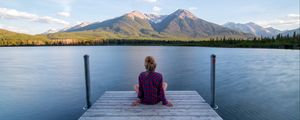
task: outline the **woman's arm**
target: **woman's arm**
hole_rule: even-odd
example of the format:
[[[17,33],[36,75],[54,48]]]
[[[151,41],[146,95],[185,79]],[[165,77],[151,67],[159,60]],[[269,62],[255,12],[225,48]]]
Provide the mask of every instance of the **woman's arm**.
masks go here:
[[[160,78],[159,76],[159,86],[158,91],[159,89],[158,93],[159,91],[159,97],[162,102],[163,105],[167,105],[168,104],[168,100],[167,102],[165,95],[165,92],[163,88],[163,79],[162,74]]]
[[[142,83],[142,78],[141,80],[142,76],[141,75],[143,74],[140,74],[138,80],[139,78],[138,83],[139,81],[138,95],[137,97],[139,98],[133,102],[132,105],[133,106],[137,106],[141,103],[141,99],[144,97]]]
[[[162,104],[168,106],[168,107],[172,107],[173,105],[171,102],[166,100],[165,93],[163,86],[163,80],[162,75],[160,81],[161,81],[159,85],[159,95],[160,99],[162,102]]]

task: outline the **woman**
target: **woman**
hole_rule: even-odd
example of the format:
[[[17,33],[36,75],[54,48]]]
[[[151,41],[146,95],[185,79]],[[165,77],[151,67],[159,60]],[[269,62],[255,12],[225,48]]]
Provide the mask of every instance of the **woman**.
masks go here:
[[[162,102],[162,104],[170,107],[173,106],[171,102],[167,101],[165,96],[165,92],[167,88],[167,83],[163,82],[163,78],[161,74],[157,72],[155,72],[156,64],[154,58],[151,56],[147,56],[145,59],[145,64],[146,71],[139,74],[139,84],[134,85],[134,88],[138,95],[138,99],[134,102],[131,104],[134,106],[136,106],[140,104],[140,103],[150,105],[156,104],[160,102]]]

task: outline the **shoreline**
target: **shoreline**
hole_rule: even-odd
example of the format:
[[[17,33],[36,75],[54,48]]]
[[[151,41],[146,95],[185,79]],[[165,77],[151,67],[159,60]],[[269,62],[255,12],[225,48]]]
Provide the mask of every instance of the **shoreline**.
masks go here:
[[[59,40],[47,40],[45,41],[41,40],[33,41],[25,40],[15,41],[11,41],[7,40],[3,41],[0,40],[0,47],[25,47],[54,46],[174,46],[197,47],[206,47],[229,48],[254,48],[277,49],[288,49],[299,50],[300,48],[300,38],[296,37],[285,37],[287,38],[268,39],[270,38],[247,40],[226,39],[214,40],[205,40],[201,41],[189,40],[182,41],[184,40],[161,40],[127,39],[117,39],[95,40],[63,40],[65,39]]]
[[[195,47],[212,48],[234,48],[251,49],[267,49],[284,50],[300,50],[300,48],[279,48],[263,47],[230,47],[214,46],[205,46],[189,45],[132,45],[125,44],[121,45],[27,45],[11,46],[0,46],[0,48],[5,48],[5,47],[9,48],[28,47],[93,47],[108,46],[112,46],[110,47],[117,46],[124,46],[141,47],[152,47],[150,46],[155,47]]]

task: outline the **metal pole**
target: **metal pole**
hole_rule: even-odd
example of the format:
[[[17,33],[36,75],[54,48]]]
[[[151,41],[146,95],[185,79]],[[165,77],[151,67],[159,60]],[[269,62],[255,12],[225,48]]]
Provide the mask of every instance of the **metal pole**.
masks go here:
[[[86,92],[86,103],[87,101],[86,105],[87,104],[86,108],[89,109],[91,107],[90,94],[90,77],[89,62],[89,57],[88,55],[84,55],[84,59],[85,71],[85,78]]]
[[[212,54],[211,57],[211,102],[210,106],[214,109],[218,109],[218,107],[215,102],[215,69],[216,59],[216,55]]]

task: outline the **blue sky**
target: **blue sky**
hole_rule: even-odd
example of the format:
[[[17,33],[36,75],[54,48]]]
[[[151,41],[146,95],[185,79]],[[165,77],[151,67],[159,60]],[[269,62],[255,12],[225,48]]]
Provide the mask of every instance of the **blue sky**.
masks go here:
[[[137,10],[146,13],[165,14],[169,14],[178,9],[186,9],[190,11],[200,18],[217,24],[223,24],[227,22],[234,22],[241,23],[254,22],[265,27],[273,27],[282,30],[298,28],[299,26],[299,0],[0,0],[0,28],[6,29],[14,31],[32,34],[36,34],[44,32],[50,29],[58,29],[77,24],[81,22],[92,22],[101,21],[119,16],[134,10]]]

